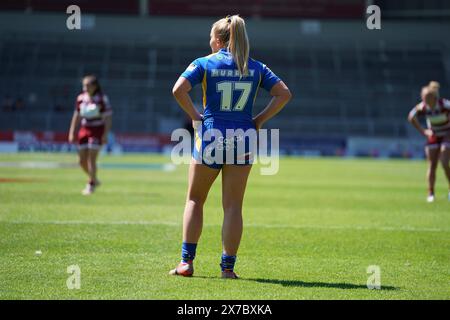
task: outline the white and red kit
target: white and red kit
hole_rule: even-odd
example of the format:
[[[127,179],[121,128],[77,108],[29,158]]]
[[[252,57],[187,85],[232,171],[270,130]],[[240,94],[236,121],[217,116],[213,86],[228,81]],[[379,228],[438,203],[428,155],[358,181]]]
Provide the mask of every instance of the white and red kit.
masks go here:
[[[78,135],[78,142],[80,149],[87,148],[97,149],[101,147],[103,134],[105,127],[104,116],[110,115],[113,113],[107,96],[100,92],[91,97],[87,92],[79,94],[76,101],[76,109],[81,119],[81,126]]]
[[[414,114],[421,115],[425,116],[428,129],[433,130],[433,136],[427,139],[427,147],[432,148],[437,148],[443,145],[450,147],[450,100],[440,98],[437,102],[434,108],[431,107],[424,102],[422,102],[416,106],[413,110]]]

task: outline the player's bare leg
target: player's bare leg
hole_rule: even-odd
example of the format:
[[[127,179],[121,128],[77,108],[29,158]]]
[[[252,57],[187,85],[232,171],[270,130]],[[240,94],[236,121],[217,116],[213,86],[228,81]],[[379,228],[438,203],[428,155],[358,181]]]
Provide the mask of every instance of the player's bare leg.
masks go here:
[[[183,241],[190,243],[197,243],[201,235],[203,222],[203,207],[210,189],[213,183],[221,170],[209,168],[206,165],[195,163],[193,159],[190,165],[189,174],[189,183],[186,202],[183,219]]]
[[[97,178],[97,161],[99,150],[100,149],[89,149],[89,179],[95,183],[98,181]]]
[[[98,186],[99,182],[97,178],[97,161],[99,150],[100,149],[93,148],[89,148],[88,151],[88,168],[89,182],[86,186],[86,188],[82,191],[83,195],[88,195],[92,194],[95,190],[96,186]]]
[[[440,150],[439,148],[427,147],[426,148],[426,153],[428,164],[428,169],[427,173],[428,185],[429,194],[427,198],[428,203],[429,202],[434,202],[434,190],[436,179],[436,171],[438,164],[439,160]]]
[[[222,202],[224,213],[224,217],[222,231],[223,255],[222,256],[222,278],[237,278],[237,276],[234,272],[234,264],[242,235],[243,225],[242,210],[244,195],[249,174],[251,170],[251,165],[240,166],[236,165],[224,165],[222,172]]]
[[[83,171],[89,176],[89,172],[88,157],[88,150],[87,148],[83,148],[78,151],[79,155],[79,164]]]
[[[448,200],[450,201],[450,143],[447,143],[442,146],[440,156],[440,160],[446,176],[449,188]]]
[[[86,174],[89,178],[90,177],[89,166],[89,149],[87,148],[83,148],[79,150],[79,164],[82,169]],[[89,183],[88,182],[82,192],[83,195],[88,195],[92,193],[92,189]]]
[[[174,269],[168,272],[173,275],[191,276],[193,273],[193,265],[192,261],[195,256],[195,248],[200,238],[203,224],[203,207],[210,189],[213,183],[221,170],[209,168],[209,167],[205,165],[197,163],[192,159],[189,170],[189,182],[186,202],[183,219],[183,246],[191,246],[194,253],[190,253],[193,255],[192,259],[183,257],[183,261]]]

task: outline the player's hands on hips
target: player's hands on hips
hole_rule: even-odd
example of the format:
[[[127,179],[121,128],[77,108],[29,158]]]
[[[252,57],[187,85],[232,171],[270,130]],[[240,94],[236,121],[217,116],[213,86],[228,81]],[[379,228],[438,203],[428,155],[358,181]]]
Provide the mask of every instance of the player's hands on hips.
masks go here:
[[[254,118],[253,120],[255,127],[257,131],[260,129],[261,129],[262,125],[263,124],[259,122],[257,118]]]
[[[103,144],[107,144],[107,139],[108,141],[107,136],[106,134],[102,136],[101,143]]]
[[[68,142],[72,144],[74,141],[74,134],[70,133],[68,137]]]
[[[195,130],[200,124],[201,124],[203,119],[203,115],[201,114],[200,113],[197,119],[192,119],[192,125]]]
[[[424,137],[430,138],[434,136],[434,132],[430,129],[425,129],[423,132],[423,134],[426,136]]]

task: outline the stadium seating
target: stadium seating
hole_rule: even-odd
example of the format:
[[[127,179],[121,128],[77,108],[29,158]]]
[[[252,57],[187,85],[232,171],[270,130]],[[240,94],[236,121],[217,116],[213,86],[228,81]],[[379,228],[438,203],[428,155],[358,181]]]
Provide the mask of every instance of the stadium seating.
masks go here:
[[[89,73],[97,74],[112,103],[115,113],[114,129],[119,132],[169,132],[171,128],[163,124],[162,118],[177,121],[182,126],[184,117],[171,95],[171,88],[177,77],[194,58],[205,54],[204,45],[179,48],[156,43],[126,40],[110,42],[88,37],[73,37],[68,40],[61,37],[18,34],[0,36],[0,127],[5,130],[67,130],[82,75]],[[283,128],[286,135],[337,136],[374,136],[405,137],[411,132],[405,120],[407,113],[417,101],[420,88],[427,80],[434,79],[442,82],[444,96],[447,92],[448,84],[444,62],[444,48],[421,45],[409,46],[384,44],[378,48],[326,46],[302,48],[290,47],[283,48],[257,47],[252,48],[252,57],[265,62],[284,79],[294,93],[294,100],[269,126]],[[13,111],[2,109],[2,102],[7,97],[14,100],[19,98],[23,99],[25,106],[23,110]],[[256,107],[259,111],[267,100],[268,94],[261,90]],[[199,88],[193,91],[195,102],[201,103],[201,93]]]

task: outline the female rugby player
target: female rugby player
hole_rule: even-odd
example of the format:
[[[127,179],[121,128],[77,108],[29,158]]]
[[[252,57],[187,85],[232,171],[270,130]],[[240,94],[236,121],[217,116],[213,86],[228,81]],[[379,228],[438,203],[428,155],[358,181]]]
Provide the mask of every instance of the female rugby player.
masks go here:
[[[242,208],[247,179],[251,169],[251,163],[248,158],[243,162],[236,159],[222,163],[207,161],[201,154],[211,142],[197,133],[200,128],[203,133],[209,130],[217,132],[212,135],[218,138],[217,131],[224,136],[227,129],[258,130],[268,120],[277,114],[291,98],[291,93],[285,84],[265,64],[249,58],[249,43],[244,20],[236,14],[219,20],[213,24],[210,35],[211,55],[194,60],[183,73],[174,85],[173,94],[180,106],[190,117],[194,123],[198,123],[195,146],[189,170],[189,181],[183,221],[183,236],[181,262],[170,274],[185,276],[192,276],[194,271],[193,264],[197,246],[202,230],[204,204],[211,186],[220,172],[222,172],[222,204],[224,212],[222,231],[222,255],[220,264],[223,278],[237,278],[234,267],[243,229]],[[261,113],[252,119],[252,108],[259,86],[270,92],[272,99]],[[189,95],[190,88],[202,82],[203,96],[203,116],[196,110]],[[229,150],[229,141],[218,139],[220,145],[216,150]],[[234,140],[231,149],[235,148]],[[246,153],[240,155],[245,157]]]
[[[439,98],[439,83],[432,81],[429,85],[422,88],[421,96],[422,102],[415,106],[409,114],[408,119],[419,132],[427,138],[427,142],[425,148],[428,164],[427,178],[428,180],[428,192],[427,202],[434,202],[435,198],[435,192],[434,192],[436,177],[436,170],[440,159],[449,184],[449,190],[448,199],[450,202],[450,168],[449,164],[450,158],[450,101],[448,100]],[[418,114],[426,117],[427,127],[426,129],[421,126],[417,118]]]
[[[69,132],[69,143],[75,142],[75,130],[80,125],[78,135],[79,163],[82,169],[89,177],[88,183],[81,193],[84,195],[89,195],[93,193],[100,183],[97,177],[97,157],[102,144],[107,143],[107,138],[112,122],[112,111],[107,96],[103,93],[97,77],[89,74],[82,79],[83,92],[77,96],[75,110],[72,119]]]

